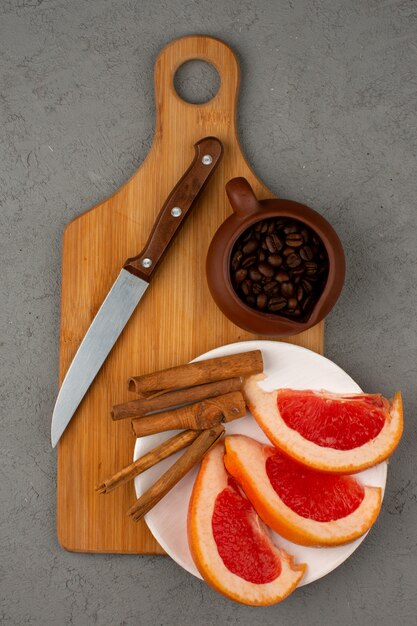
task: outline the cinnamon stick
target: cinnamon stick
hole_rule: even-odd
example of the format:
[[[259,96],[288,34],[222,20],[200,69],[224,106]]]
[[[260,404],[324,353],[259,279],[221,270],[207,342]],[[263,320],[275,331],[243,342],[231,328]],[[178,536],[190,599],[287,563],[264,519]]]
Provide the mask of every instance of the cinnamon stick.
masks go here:
[[[169,411],[154,414],[132,420],[132,426],[134,434],[138,437],[145,436],[169,430],[180,429],[186,429],[201,430],[213,427],[224,421],[230,421],[243,416],[246,414],[246,406],[244,398],[241,392],[236,391],[197,403],[185,406]]]
[[[242,385],[242,381],[240,377],[236,377],[193,387],[172,391],[146,398],[142,398],[113,406],[111,413],[112,419],[116,420],[143,416],[151,412],[174,406],[185,404],[215,397],[240,389]]]
[[[192,387],[198,385],[236,377],[246,377],[263,371],[263,365],[262,354],[260,350],[255,350],[242,353],[209,359],[175,367],[141,376],[133,377],[129,380],[129,390],[134,391],[142,396],[162,390],[170,390],[183,387]]]
[[[177,461],[143,494],[129,510],[128,513],[136,522],[141,519],[191,470],[193,466],[199,462],[207,451],[218,442],[225,432],[223,426],[220,425],[211,429],[201,432],[193,443]]]
[[[108,493],[139,475],[162,460],[181,450],[191,444],[199,435],[199,431],[186,430],[170,438],[154,448],[147,453],[112,476],[104,481],[96,487],[96,491],[101,494]]]

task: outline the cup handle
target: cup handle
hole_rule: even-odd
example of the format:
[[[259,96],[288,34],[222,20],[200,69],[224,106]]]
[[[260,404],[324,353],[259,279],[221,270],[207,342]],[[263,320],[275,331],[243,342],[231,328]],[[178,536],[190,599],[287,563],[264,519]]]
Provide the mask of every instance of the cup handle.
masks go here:
[[[228,181],[225,188],[230,203],[234,211],[237,215],[242,217],[262,211],[262,207],[258,201],[252,188],[247,179],[239,176]]]

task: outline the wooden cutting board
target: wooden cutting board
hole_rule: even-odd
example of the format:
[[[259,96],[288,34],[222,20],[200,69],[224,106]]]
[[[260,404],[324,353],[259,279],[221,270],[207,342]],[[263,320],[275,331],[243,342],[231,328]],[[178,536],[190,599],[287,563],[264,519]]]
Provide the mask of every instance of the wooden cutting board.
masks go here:
[[[246,176],[260,199],[273,196],[251,170],[242,153],[236,131],[236,109],[239,81],[239,65],[233,51],[219,39],[203,36],[191,36],[173,41],[162,50],[155,64],[156,129],[152,147],[143,164],[127,183],[106,201],[79,216],[66,227],[63,241],[62,289],[60,348],[60,378],[61,382],[84,335],[125,260],[137,254],[145,243],[155,218],[167,196],[194,158],[194,143],[205,136],[214,135],[224,143],[224,156],[217,170],[161,265],[147,293],[134,313],[63,435],[58,446],[57,504],[57,531],[60,545],[70,551],[132,553],[164,553],[143,522],[136,524],[125,514],[136,498],[132,483],[108,495],[96,495],[94,488],[97,483],[131,461],[135,442],[128,421],[112,422],[109,413],[111,406],[134,398],[127,388],[127,377],[187,362],[198,355],[223,344],[257,338],[228,321],[212,301],[205,279],[205,259],[208,246],[217,228],[231,212],[225,193],[225,182],[236,176]],[[205,104],[194,105],[180,99],[173,86],[174,73],[183,63],[193,59],[201,59],[214,65],[220,75],[221,85],[215,97]],[[323,353],[323,323],[287,341]]]

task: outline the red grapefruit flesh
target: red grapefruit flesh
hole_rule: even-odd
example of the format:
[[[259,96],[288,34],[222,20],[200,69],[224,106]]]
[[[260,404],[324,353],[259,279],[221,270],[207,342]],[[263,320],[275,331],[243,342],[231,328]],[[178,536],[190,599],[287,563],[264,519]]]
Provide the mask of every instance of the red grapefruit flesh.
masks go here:
[[[262,534],[254,523],[254,510],[248,499],[243,496],[237,484],[233,479],[229,477],[228,484],[217,496],[214,507],[212,521],[213,536],[219,553],[228,570],[247,581],[257,584],[269,583],[277,578],[281,572],[281,561],[278,554],[271,550],[270,541],[267,536]]]
[[[389,413],[389,402],[380,395],[340,396],[336,398],[329,395],[321,394],[311,391],[302,391],[287,389],[280,389],[277,394],[277,403],[279,412],[286,425],[300,433],[304,438],[321,446],[342,450],[349,450],[363,445],[378,436],[384,426],[386,417]]]
[[[219,592],[236,601],[251,605],[268,605],[277,603],[286,597],[295,589],[307,566],[294,564],[292,557],[274,544],[270,538],[269,531],[257,515],[253,507],[234,479],[228,475],[223,464],[224,444],[219,444],[204,457],[192,492],[188,514],[188,531],[189,545],[195,564],[206,582]]]
[[[276,450],[266,459],[265,468],[268,477],[274,490],[282,501],[300,516],[322,522],[337,520],[350,514],[358,508],[365,497],[364,487],[350,476],[319,473],[303,466]]]
[[[256,375],[246,381],[244,389],[248,405],[251,412],[272,443],[294,459],[314,469],[334,473],[355,473],[383,461],[394,451],[400,440],[403,428],[403,420],[401,395],[398,391],[392,400],[388,400],[379,395],[356,394],[346,395],[321,391],[281,389],[266,393],[258,384],[264,375]]]
[[[309,546],[333,546],[349,542],[365,533],[374,522],[379,512],[381,503],[381,489],[373,487],[363,486],[353,477],[327,474],[313,470],[294,461],[272,446],[262,444],[248,437],[241,435],[227,436],[225,442],[226,454],[224,459],[227,471],[233,476],[240,485],[263,521],[280,535],[298,544]]]

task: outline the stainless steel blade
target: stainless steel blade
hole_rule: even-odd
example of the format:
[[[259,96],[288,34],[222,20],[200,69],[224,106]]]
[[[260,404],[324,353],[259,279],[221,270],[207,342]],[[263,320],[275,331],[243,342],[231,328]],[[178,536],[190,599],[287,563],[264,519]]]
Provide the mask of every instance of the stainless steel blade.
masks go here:
[[[52,446],[55,447],[81,401],[137,305],[148,287],[149,283],[122,269],[91,324],[67,372],[58,395],[52,418],[51,433]]]

